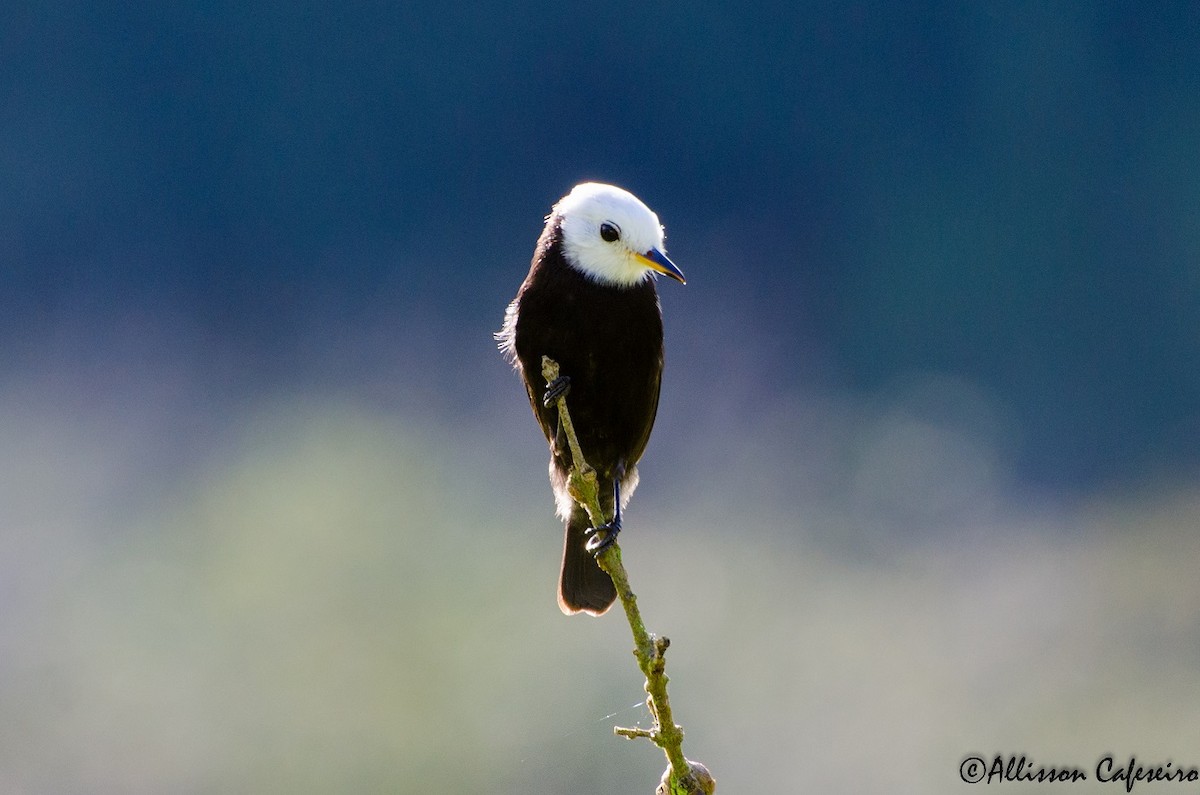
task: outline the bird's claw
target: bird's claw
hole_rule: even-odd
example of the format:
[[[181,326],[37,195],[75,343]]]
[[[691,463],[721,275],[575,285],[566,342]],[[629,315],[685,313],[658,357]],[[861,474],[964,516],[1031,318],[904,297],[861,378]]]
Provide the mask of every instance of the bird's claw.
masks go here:
[[[570,376],[560,375],[548,383],[547,388],[543,396],[543,406],[548,407],[558,398],[567,394],[570,389],[571,381]]]
[[[612,545],[616,540],[621,528],[620,524],[616,522],[611,522],[595,528],[587,528],[584,534],[589,536],[584,549],[596,556]]]

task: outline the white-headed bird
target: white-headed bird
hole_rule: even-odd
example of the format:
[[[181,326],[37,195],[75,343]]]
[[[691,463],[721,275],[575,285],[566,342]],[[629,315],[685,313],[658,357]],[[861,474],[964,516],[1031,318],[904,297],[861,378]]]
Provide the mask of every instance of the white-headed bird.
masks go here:
[[[554,206],[536,246],[529,272],[506,312],[503,328],[496,335],[501,347],[521,373],[533,411],[550,446],[550,478],[565,534],[558,600],[563,613],[603,614],[615,599],[614,585],[585,547],[589,536],[600,531],[600,548],[612,542],[620,530],[621,511],[639,482],[636,466],[646,446],[656,417],[663,364],[663,325],[654,276],[661,273],[684,283],[684,275],[664,253],[664,232],[655,213],[631,193],[609,184],[581,183]],[[603,510],[613,521],[601,528],[591,528],[586,512],[568,495],[567,480],[573,461],[558,421],[557,396],[565,395],[584,457],[596,471]],[[542,375],[542,356],[558,361],[562,376],[547,385]]]

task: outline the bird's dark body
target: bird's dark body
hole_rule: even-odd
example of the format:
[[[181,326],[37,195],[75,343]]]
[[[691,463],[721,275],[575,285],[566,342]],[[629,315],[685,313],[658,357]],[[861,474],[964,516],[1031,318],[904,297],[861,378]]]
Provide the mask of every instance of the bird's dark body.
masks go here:
[[[552,478],[556,492],[562,490],[572,463],[569,448],[560,434],[557,405],[543,406],[546,383],[541,373],[543,355],[555,359],[571,382],[567,401],[584,457],[596,469],[604,510],[612,517],[614,479],[631,490],[636,483],[636,465],[646,446],[657,412],[663,362],[663,332],[661,312],[653,279],[647,278],[629,287],[601,283],[570,266],[563,256],[561,231],[552,218],[538,242],[530,270],[517,295],[510,327],[511,347],[523,377],[533,411],[551,448]],[[616,596],[611,582],[584,548],[587,515],[576,505],[568,516],[559,599],[565,611],[603,612]]]

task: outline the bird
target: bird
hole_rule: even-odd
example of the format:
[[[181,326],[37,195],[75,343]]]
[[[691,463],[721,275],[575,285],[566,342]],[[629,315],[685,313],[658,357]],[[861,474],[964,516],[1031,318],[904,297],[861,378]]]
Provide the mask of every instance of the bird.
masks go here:
[[[564,614],[588,613],[597,617],[607,611],[617,596],[612,581],[595,560],[596,553],[614,541],[621,528],[621,511],[638,485],[637,465],[646,447],[657,413],[663,367],[663,320],[655,282],[660,274],[686,285],[684,274],[665,254],[665,232],[656,214],[632,193],[612,185],[588,182],[577,185],[554,205],[536,244],[529,271],[505,313],[502,328],[495,335],[500,348],[522,377],[532,410],[550,448],[549,474],[557,511],[565,526],[557,603]],[[565,395],[584,459],[596,470],[601,506],[610,523],[592,528],[586,511],[571,498],[567,485],[572,463],[570,449],[558,423],[558,396]],[[561,375],[548,385],[542,374],[543,355],[559,362]],[[598,541],[591,551],[585,547],[593,535]]]

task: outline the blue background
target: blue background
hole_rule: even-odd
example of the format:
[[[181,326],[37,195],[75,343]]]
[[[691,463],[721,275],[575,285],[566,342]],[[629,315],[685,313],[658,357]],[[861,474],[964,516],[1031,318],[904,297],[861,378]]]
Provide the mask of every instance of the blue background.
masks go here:
[[[462,14],[419,4],[68,4],[8,10],[0,50],[4,65],[2,214],[5,342],[10,355],[38,356],[46,337],[67,323],[89,337],[134,311],[171,326],[185,320],[223,350],[296,364],[295,328],[342,327],[366,313],[434,316],[437,343],[449,351],[485,340],[523,273],[542,214],[577,181],[601,179],[628,186],[653,206],[667,225],[671,250],[692,278],[686,293],[668,298],[671,318],[723,312],[770,340],[740,352],[771,373],[764,389],[792,389],[814,379],[848,391],[876,390],[909,371],[952,372],[982,387],[1010,410],[1021,432],[1013,465],[1029,482],[1077,490],[1136,478],[1149,469],[1197,465],[1200,393],[1200,206],[1197,11],[1186,2],[1151,10],[1120,6],[964,8],[951,4],[758,5],[741,13],[715,5],[624,4],[587,10],[539,3],[485,4]]]

